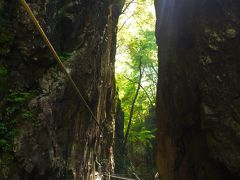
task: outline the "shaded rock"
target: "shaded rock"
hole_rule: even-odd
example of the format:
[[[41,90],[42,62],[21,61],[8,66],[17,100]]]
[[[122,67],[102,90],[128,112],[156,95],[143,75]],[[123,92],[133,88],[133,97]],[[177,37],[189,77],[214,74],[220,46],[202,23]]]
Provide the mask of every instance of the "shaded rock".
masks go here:
[[[90,174],[94,174],[96,157],[103,165],[103,170],[113,172],[113,137],[115,84],[114,79],[114,61],[116,41],[116,25],[122,6],[120,2],[87,0],[76,1],[72,0],[62,1],[48,0],[40,1],[30,0],[29,4],[53,45],[62,57],[67,53],[71,56],[64,59],[64,63],[96,117],[103,131],[97,126],[83,102],[77,96],[65,76],[59,69],[46,46],[22,7],[9,1],[0,1],[0,7],[4,5],[10,8],[1,8],[1,12],[5,13],[11,25],[5,29],[9,31],[15,30],[13,43],[7,44],[6,51],[8,55],[8,60],[0,53],[0,59],[7,67],[8,72],[7,80],[10,88],[19,92],[29,92],[34,90],[34,97],[20,105],[18,110],[12,115],[16,120],[17,135],[14,137],[13,152],[14,161],[9,161],[0,174],[9,179],[89,179]],[[8,104],[1,106],[1,122],[5,123]],[[22,110],[27,110],[27,115],[31,114],[30,120],[22,120]],[[17,11],[11,11],[13,5]],[[2,96],[8,98],[8,92]],[[5,24],[0,20],[0,26]]]
[[[239,44],[240,40],[239,32],[240,28],[240,3],[237,1],[211,1],[183,0],[179,1],[171,0],[161,0],[155,1],[157,13],[157,25],[156,29],[157,41],[159,48],[159,77],[157,99],[158,146],[158,155],[157,159],[160,179],[166,180],[181,179],[185,180],[190,179],[228,180],[240,178],[240,165],[239,112],[239,84],[240,80],[239,67],[240,48]]]

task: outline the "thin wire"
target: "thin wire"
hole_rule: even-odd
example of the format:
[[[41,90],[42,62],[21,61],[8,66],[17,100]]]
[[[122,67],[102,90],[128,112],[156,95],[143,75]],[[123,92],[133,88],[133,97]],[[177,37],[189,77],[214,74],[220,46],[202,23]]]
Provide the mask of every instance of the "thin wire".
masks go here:
[[[104,176],[109,177],[109,176],[117,179],[128,180],[134,180],[136,179],[131,179],[126,177],[122,177],[115,175],[107,174],[103,174]]]
[[[92,116],[95,122],[99,127],[101,131],[103,131],[100,125],[90,107],[84,98],[76,84],[69,73],[67,71],[64,65],[60,59],[56,51],[47,37],[44,31],[36,18],[28,4],[27,4],[25,0],[19,0],[22,5],[26,11],[37,29],[41,35],[44,41],[49,48],[56,61],[64,73],[67,77],[74,90],[75,90],[80,99],[85,105],[85,106],[88,110]]]

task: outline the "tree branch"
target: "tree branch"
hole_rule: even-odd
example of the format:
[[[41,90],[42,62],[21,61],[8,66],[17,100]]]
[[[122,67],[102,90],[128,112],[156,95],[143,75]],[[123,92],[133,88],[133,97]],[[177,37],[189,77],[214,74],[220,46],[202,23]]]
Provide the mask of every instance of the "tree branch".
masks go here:
[[[133,115],[134,111],[135,103],[137,99],[141,85],[142,76],[143,74],[141,66],[142,66],[142,62],[140,61],[139,65],[138,69],[139,67],[139,79],[138,84],[135,95],[133,99],[130,111],[130,115],[128,124],[126,132],[124,139],[124,143],[123,148],[124,146],[124,150],[126,150],[126,146],[128,139],[129,134],[132,122]]]
[[[141,88],[144,92],[149,100],[152,107],[154,107],[153,102],[145,88],[141,85],[141,82],[140,85]],[[124,77],[124,78],[133,83],[137,83],[135,82],[129,78],[125,76]]]
[[[121,13],[122,14],[125,12],[134,1],[135,0],[132,0],[127,4],[126,5],[123,9]]]

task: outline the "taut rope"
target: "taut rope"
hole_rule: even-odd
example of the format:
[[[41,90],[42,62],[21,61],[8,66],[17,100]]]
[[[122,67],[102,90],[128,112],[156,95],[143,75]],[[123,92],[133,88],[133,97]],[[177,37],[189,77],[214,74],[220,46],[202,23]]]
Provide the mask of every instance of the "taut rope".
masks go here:
[[[60,67],[61,69],[67,77],[74,90],[75,90],[80,99],[84,104],[85,106],[88,110],[92,116],[95,122],[102,132],[102,129],[98,121],[87,102],[84,98],[76,84],[69,73],[67,72],[66,68],[62,62],[59,56],[49,40],[41,26],[36,18],[28,4],[27,4],[25,0],[19,0],[22,5],[29,16],[40,34],[42,37],[44,41],[50,50],[53,56],[57,63]]]

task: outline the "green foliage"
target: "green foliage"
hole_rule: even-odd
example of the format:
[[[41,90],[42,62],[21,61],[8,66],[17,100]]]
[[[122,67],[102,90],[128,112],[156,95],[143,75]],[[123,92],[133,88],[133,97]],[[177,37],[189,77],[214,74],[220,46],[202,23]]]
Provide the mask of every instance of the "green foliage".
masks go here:
[[[32,99],[35,95],[35,92],[33,91],[28,92],[10,91],[10,93],[8,97],[8,100],[9,104],[7,108],[6,109],[5,114],[7,119],[11,119],[16,116],[16,114],[20,115],[20,119],[23,120],[28,120],[33,121],[35,120],[34,115],[34,113],[28,109],[27,104],[31,98]]]
[[[28,110],[24,109],[22,112],[22,115],[23,119],[32,120],[34,119],[34,115],[33,112],[32,112]]]
[[[7,59],[11,54],[11,49],[14,43],[16,31],[12,22],[15,17],[18,6],[18,2],[11,0],[6,1],[1,1],[0,4],[0,169],[2,169],[7,163],[13,159],[13,151],[12,153],[13,145],[13,140],[17,133],[16,123],[17,125],[18,114],[21,113],[21,108],[24,107],[26,108],[28,106],[26,104],[30,97],[25,94],[25,95],[13,91],[9,91]]]
[[[138,143],[146,147],[152,148],[151,140],[155,138],[155,135],[156,129],[151,130],[145,129],[147,128],[142,125],[140,126],[142,126],[140,130],[139,131],[135,130],[132,130],[130,134],[131,134],[130,137],[129,142],[132,143]]]
[[[16,127],[15,129],[16,123],[15,119],[10,120],[12,121],[6,122],[0,122],[0,155],[1,153],[0,160],[0,168],[3,168],[7,162],[13,158],[12,152],[12,148],[13,138],[15,137],[16,133]]]
[[[125,120],[128,120],[132,101],[135,94],[136,88],[138,83],[139,71],[139,66],[140,60],[142,64],[141,68],[143,72],[143,77],[141,83],[142,88],[139,93],[138,98],[135,104],[135,112],[133,118],[133,126],[138,121],[143,122],[149,112],[149,108],[155,105],[155,98],[157,78],[157,71],[156,73],[157,65],[157,60],[156,55],[157,49],[155,43],[155,37],[153,31],[148,31],[142,32],[142,31],[135,35],[139,38],[134,38],[128,43],[129,55],[129,59],[121,63],[121,71],[116,73],[116,78],[123,109],[125,113]]]
[[[137,174],[140,175],[141,179],[151,179],[149,175],[149,170],[146,166],[145,157],[147,150],[152,151],[153,141],[155,138],[156,130],[154,126],[147,125],[148,121],[147,120],[153,112],[151,111],[155,106],[155,99],[156,91],[158,62],[157,59],[157,49],[154,30],[155,24],[154,8],[152,0],[135,0],[132,2],[131,0],[127,0],[123,13],[119,21],[118,44],[116,60],[116,81],[123,111],[124,111],[125,131],[128,123],[132,104],[138,86],[140,74],[140,68],[142,73],[142,77],[140,82],[141,86],[137,99],[134,106],[134,110],[130,132],[127,145],[128,157],[132,163]],[[154,167],[150,167],[151,171],[154,171]]]
[[[23,92],[10,90],[9,94],[8,95],[6,107],[4,107],[3,114],[3,118],[1,122],[0,123],[0,155],[1,153],[0,162],[0,167],[4,167],[9,161],[13,159],[13,143],[14,139],[18,132],[17,127],[17,123],[20,121],[34,121],[34,113],[28,109],[27,104],[31,98],[32,99],[35,95],[35,92]]]
[[[1,66],[0,67],[0,78],[2,78],[6,77],[7,73],[7,69],[5,67]]]
[[[23,105],[21,104],[27,101],[27,100],[33,96],[33,92],[22,92],[14,91],[10,91],[10,92],[8,100],[12,103],[16,105],[16,104],[21,105]]]
[[[72,53],[70,53],[64,52],[59,55],[59,56],[62,62],[64,62],[69,59],[72,55]]]
[[[8,141],[6,140],[10,139],[11,139],[11,138],[13,134],[14,133],[9,133],[8,129],[4,123],[0,123],[0,136],[4,138],[2,138],[0,139],[0,143],[1,151],[4,152],[12,150],[10,149],[11,147]]]

